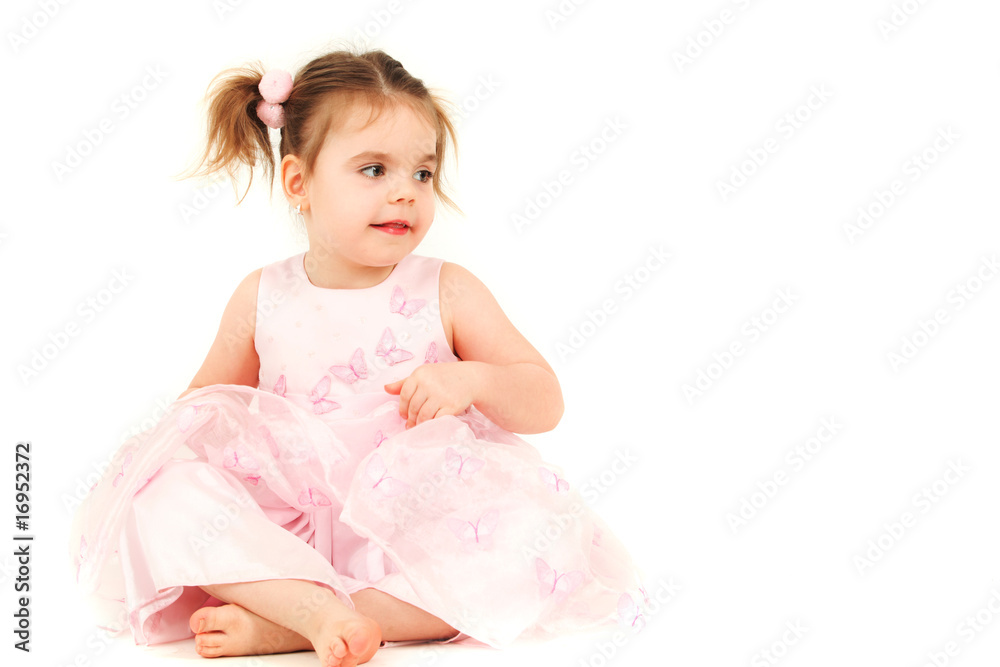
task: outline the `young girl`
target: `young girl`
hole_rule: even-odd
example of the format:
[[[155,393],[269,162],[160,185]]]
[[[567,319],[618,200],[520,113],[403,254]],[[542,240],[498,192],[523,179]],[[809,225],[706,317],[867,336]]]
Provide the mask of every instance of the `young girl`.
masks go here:
[[[413,254],[433,222],[436,197],[451,205],[440,184],[444,153],[455,133],[439,101],[397,61],[381,52],[332,52],[311,62],[295,75],[249,68],[222,73],[210,93],[209,141],[201,171],[235,174],[241,166],[279,176],[285,196],[305,222],[309,250],[254,271],[239,284],[223,314],[218,336],[192,382],[156,427],[125,443],[78,513],[70,543],[79,580],[103,606],[107,627],[129,625],[137,643],[153,644],[195,636],[197,651],[207,657],[315,650],[324,666],[367,662],[383,642],[449,640],[468,637],[499,648],[519,637],[583,630],[614,622],[640,626],[643,597],[635,569],[623,546],[552,466],[514,433],[535,433],[553,429],[563,412],[560,387],[548,363],[508,320],[487,288],[462,266]],[[280,131],[279,165],[275,166],[268,128]]]

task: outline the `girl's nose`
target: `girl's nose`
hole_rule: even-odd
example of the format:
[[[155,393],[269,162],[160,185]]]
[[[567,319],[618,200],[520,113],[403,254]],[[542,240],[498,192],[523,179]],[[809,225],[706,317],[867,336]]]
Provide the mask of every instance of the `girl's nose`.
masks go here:
[[[416,192],[415,184],[412,178],[404,176],[396,176],[390,179],[390,186],[389,195],[390,201],[397,203],[413,202]]]

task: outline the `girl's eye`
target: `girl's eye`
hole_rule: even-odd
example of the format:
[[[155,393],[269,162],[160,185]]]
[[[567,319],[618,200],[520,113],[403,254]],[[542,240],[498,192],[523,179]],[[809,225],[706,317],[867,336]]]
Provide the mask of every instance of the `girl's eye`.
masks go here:
[[[384,174],[384,167],[380,165],[372,165],[362,169],[360,172],[369,178],[376,178],[379,176]],[[377,170],[379,172],[371,174],[367,173],[373,170]]]
[[[428,170],[421,170],[416,173],[414,177],[418,180],[425,183],[430,181],[433,177],[433,173]]]

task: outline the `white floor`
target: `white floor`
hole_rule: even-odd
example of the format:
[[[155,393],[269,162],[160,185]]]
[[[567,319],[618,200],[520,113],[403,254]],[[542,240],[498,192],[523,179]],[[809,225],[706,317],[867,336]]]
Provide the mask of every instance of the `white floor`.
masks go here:
[[[455,644],[445,645],[424,644],[384,648],[367,664],[373,667],[426,667],[441,665],[513,665],[521,667],[546,664],[573,666],[602,667],[613,662],[618,665],[649,664],[642,657],[652,658],[653,638],[648,630],[622,641],[623,635],[618,635],[619,645],[614,644],[615,632],[568,637],[546,642],[521,642],[502,650],[485,647]],[[113,641],[105,653],[93,662],[99,665],[127,665],[131,667],[173,667],[203,660],[195,651],[193,639],[152,647],[136,647],[129,636]],[[227,658],[217,659],[205,664],[219,667],[314,667],[319,664],[315,652],[301,652],[292,654]]]

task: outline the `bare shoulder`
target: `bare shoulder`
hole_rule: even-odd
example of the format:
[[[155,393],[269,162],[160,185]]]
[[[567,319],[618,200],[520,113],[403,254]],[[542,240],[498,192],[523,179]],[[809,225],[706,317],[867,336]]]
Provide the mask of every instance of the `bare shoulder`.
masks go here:
[[[457,264],[446,262],[442,265],[440,281],[442,321],[456,356],[464,360],[483,361],[496,364],[508,364],[522,362],[534,363],[549,370],[548,365],[537,350],[525,339],[509,319],[487,286],[471,272]]]
[[[255,311],[261,277],[263,268],[258,268],[247,275],[239,284],[235,290],[231,301],[235,302],[241,306],[249,305],[251,311]]]
[[[440,294],[442,303],[446,302],[452,304],[469,300],[475,301],[486,296],[492,299],[492,295],[484,283],[465,267],[451,262],[444,262],[441,267],[440,278]]]

